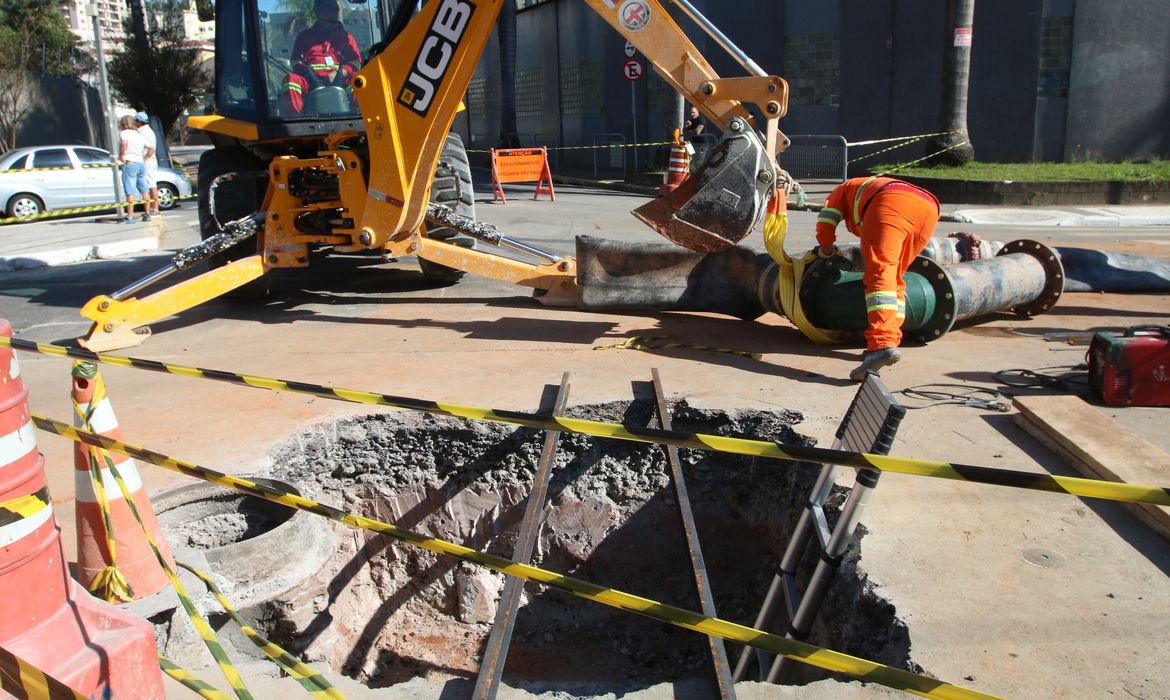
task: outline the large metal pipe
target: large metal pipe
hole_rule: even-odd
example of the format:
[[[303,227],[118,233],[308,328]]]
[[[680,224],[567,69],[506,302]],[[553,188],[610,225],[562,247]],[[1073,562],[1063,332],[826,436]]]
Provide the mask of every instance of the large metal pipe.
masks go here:
[[[1061,246],[1053,248],[1061,258],[1065,274],[1064,292],[1164,293],[1170,292],[1170,262],[1153,257],[1103,251],[1092,249]],[[952,234],[945,238],[932,238],[920,255],[930,258],[943,265],[949,265],[992,257],[1004,246],[1003,242],[983,240],[972,234]],[[857,269],[864,264],[858,244],[841,245],[842,252],[852,259]]]

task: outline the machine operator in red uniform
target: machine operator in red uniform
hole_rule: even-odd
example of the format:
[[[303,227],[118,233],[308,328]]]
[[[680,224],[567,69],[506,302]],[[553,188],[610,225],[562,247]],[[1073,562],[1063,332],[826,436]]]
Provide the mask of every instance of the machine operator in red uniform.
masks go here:
[[[355,38],[340,23],[340,6],[338,0],[316,0],[313,7],[318,21],[298,35],[294,43],[292,53],[292,70],[286,81],[286,106],[299,115],[303,111],[307,94],[314,88],[327,85],[336,85],[347,87],[352,77],[360,69],[361,57]]]
[[[869,372],[875,372],[900,360],[901,327],[905,317],[905,272],[929,242],[940,215],[938,200],[930,192],[908,183],[888,177],[850,178],[837,187],[826,200],[816,224],[817,254],[826,259],[835,253],[836,226],[844,220],[847,230],[860,238],[865,268],[863,277],[868,325],[865,334],[867,345],[861,364],[850,373],[850,380],[862,382]]]

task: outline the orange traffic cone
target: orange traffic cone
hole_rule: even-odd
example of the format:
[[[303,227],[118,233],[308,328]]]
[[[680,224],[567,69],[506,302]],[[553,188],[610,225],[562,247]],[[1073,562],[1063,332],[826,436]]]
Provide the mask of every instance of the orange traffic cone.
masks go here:
[[[123,602],[144,597],[158,591],[169,583],[169,578],[154,554],[143,532],[145,528],[172,570],[175,564],[143,485],[134,458],[78,443],[75,447],[75,485],[78,562],[77,579],[93,593],[111,602]],[[123,436],[100,374],[93,363],[79,362],[74,364],[72,394],[75,426],[121,441]],[[127,493],[143,522],[140,526],[127,502]]]
[[[688,177],[690,164],[690,156],[687,149],[687,144],[682,139],[678,130],[676,128],[674,142],[671,147],[665,183],[659,189],[659,195],[664,196],[674,191]]]

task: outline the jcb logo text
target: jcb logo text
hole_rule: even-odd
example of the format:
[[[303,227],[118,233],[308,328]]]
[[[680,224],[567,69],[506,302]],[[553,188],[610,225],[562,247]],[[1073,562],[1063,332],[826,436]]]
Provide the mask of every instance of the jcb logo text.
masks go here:
[[[475,7],[473,3],[466,0],[442,0],[409,73],[399,97],[399,101],[421,116],[426,116],[436,91],[441,84]]]

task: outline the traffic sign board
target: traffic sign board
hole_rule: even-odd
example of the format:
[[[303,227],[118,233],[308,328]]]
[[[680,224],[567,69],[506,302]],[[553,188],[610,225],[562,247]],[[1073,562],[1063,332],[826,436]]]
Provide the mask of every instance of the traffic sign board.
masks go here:
[[[642,77],[644,70],[643,64],[639,61],[635,59],[630,59],[625,62],[623,66],[623,73],[626,78],[631,81],[636,81]]]
[[[634,44],[628,40],[625,42],[624,49],[625,55],[629,58],[634,57],[636,52],[636,48]]]

